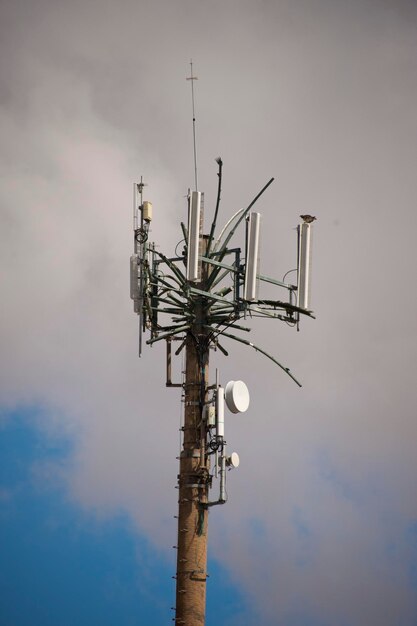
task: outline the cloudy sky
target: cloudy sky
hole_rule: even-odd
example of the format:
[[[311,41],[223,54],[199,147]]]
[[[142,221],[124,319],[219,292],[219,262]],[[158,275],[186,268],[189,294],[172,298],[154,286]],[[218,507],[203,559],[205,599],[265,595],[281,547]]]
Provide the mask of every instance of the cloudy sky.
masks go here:
[[[195,62],[199,180],[209,217],[214,207],[217,183],[215,158],[220,154],[225,162],[221,222],[250,201],[271,176],[277,178],[256,207],[263,214],[262,272],[281,278],[295,264],[295,230],[300,212],[315,214],[312,304],[318,319],[303,321],[299,334],[284,324],[261,319],[253,322],[252,340],[277,356],[304,383],[301,390],[273,364],[244,346],[230,344],[230,358],[213,354],[212,369],[219,367],[221,380],[244,379],[252,395],[247,414],[227,417],[227,443],[241,455],[241,467],[228,476],[229,503],[210,512],[209,538],[208,626],[410,626],[417,623],[417,435],[415,250],[417,179],[417,5],[411,0],[209,0],[99,1],[3,0],[0,49],[1,215],[0,539],[3,565],[0,577],[0,623],[6,626],[162,625],[170,622],[174,602],[176,477],[181,405],[178,391],[164,388],[164,347],[147,348],[141,360],[137,359],[137,323],[129,297],[129,257],[132,248],[131,215],[132,182],[144,175],[147,197],[154,203],[153,239],[169,254],[181,238],[179,222],[186,217],[185,194],[193,182],[191,99],[187,77],[191,56]]]

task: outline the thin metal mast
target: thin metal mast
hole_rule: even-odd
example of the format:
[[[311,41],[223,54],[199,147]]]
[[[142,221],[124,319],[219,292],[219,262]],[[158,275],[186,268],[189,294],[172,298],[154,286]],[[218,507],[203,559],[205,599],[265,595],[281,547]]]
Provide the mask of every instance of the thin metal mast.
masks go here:
[[[191,70],[191,76],[185,79],[191,81],[192,106],[193,120],[193,139],[194,161],[194,167],[195,187],[196,192],[198,189],[197,165],[196,142],[196,125],[195,110],[194,87],[194,80],[198,80],[198,77],[193,75],[193,63],[191,58],[190,62]]]

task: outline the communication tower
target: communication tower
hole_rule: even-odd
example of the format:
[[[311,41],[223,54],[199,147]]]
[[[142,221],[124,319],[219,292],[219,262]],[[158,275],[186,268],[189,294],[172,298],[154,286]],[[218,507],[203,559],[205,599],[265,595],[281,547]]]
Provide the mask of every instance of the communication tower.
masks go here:
[[[261,353],[283,370],[297,385],[302,386],[288,368],[280,363],[276,358],[240,335],[251,331],[246,322],[253,316],[281,320],[298,329],[302,316],[314,317],[310,307],[311,237],[313,216],[303,216],[297,229],[298,255],[296,285],[260,273],[260,246],[261,214],[250,210],[275,180],[270,179],[245,208],[237,211],[218,234],[216,229],[221,197],[223,163],[220,157],[216,159],[218,170],[217,198],[209,234],[204,234],[204,194],[197,189],[197,165],[195,143],[194,77],[191,63],[191,83],[192,87],[195,190],[187,192],[188,218],[186,223],[181,222],[184,250],[180,256],[166,256],[149,241],[149,226],[152,219],[152,203],[143,199],[144,183],[142,179],[133,185],[133,216],[134,250],[130,260],[130,293],[139,322],[139,357],[142,353],[144,333],[147,346],[163,340],[166,344],[166,386],[182,388],[184,411],[178,481],[178,516],[177,554],[175,623],[190,626],[204,626],[207,571],[207,539],[208,513],[213,506],[223,504],[227,501],[226,482],[227,470],[239,467],[238,453],[228,453],[225,436],[225,405],[232,413],[245,412],[249,405],[249,393],[244,381],[230,381],[224,387],[219,383],[217,370],[212,384],[209,375],[209,353],[212,348],[229,355],[222,343],[223,337],[242,343]],[[176,357],[185,349],[185,369],[183,382],[172,382],[172,352],[174,344]],[[260,298],[260,285],[262,281],[273,285],[284,294],[275,300]],[[231,241],[240,225],[246,228],[245,249],[233,246]]]

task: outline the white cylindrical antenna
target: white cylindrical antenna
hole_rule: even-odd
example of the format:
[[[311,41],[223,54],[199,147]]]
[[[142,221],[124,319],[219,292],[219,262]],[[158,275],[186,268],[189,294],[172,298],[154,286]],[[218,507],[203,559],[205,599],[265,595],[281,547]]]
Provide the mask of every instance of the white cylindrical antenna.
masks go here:
[[[311,266],[311,224],[304,221],[303,223],[298,226],[298,248],[299,252],[298,257],[298,274],[297,297],[297,306],[303,309],[309,309],[310,303]]]
[[[189,208],[188,225],[188,242],[187,265],[187,280],[194,282],[198,281],[200,277],[199,248],[200,238],[200,224],[201,202],[201,192],[193,191],[191,193]]]
[[[152,221],[152,203],[149,201],[144,201],[142,207],[143,220],[148,223]]]
[[[216,433],[217,437],[224,438],[224,388],[218,385],[216,392]]]
[[[258,277],[260,262],[260,234],[261,214],[254,212],[249,214],[248,227],[245,274],[244,291],[243,299],[247,301],[254,301],[258,299],[259,281]]]

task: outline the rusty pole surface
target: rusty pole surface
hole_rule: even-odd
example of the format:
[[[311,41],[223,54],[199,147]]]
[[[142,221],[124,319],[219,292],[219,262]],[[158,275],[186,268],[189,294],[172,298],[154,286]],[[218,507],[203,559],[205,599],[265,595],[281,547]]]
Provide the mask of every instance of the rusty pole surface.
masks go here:
[[[206,399],[208,383],[209,349],[206,340],[206,333],[204,329],[206,314],[202,300],[198,299],[195,304],[195,323],[186,338],[186,361],[185,368],[183,445],[180,457],[180,471],[178,477],[178,525],[175,623],[187,626],[205,626],[207,565],[208,500],[209,482],[209,462],[207,454],[207,426],[203,418],[203,406]],[[208,275],[208,268],[203,266],[200,286],[203,290]],[[203,236],[201,240],[201,251],[205,250],[207,243],[207,237]]]
[[[180,457],[178,522],[176,601],[176,623],[188,626],[204,626],[205,621],[207,563],[207,534],[208,510],[206,504],[208,500],[208,483],[209,471],[207,465],[205,450],[206,442],[206,427],[201,418],[201,400],[205,395],[207,377],[208,353],[200,356],[194,339],[191,335],[187,338],[186,349],[186,369],[183,448]],[[204,371],[200,363],[202,357],[205,362]]]

